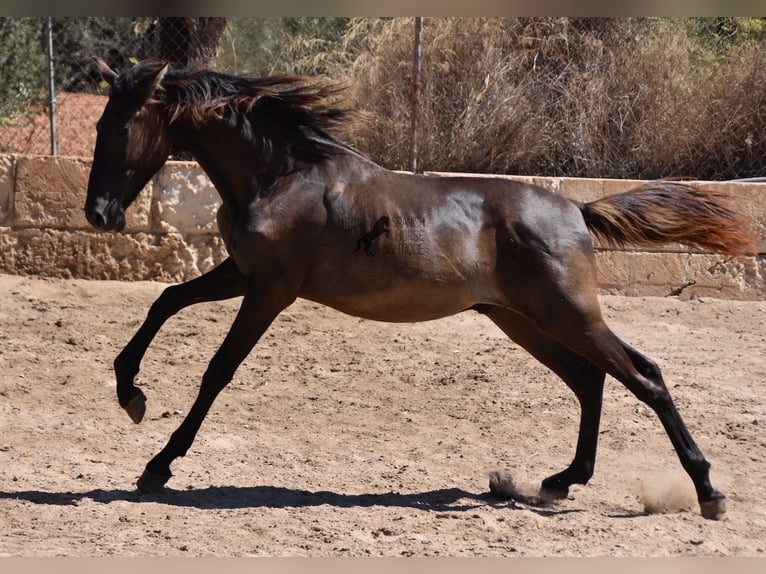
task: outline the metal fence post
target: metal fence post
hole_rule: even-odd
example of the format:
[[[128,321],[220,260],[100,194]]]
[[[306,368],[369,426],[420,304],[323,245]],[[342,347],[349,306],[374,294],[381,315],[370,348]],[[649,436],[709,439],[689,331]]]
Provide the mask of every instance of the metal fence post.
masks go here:
[[[56,100],[54,75],[53,54],[52,21],[52,17],[45,17],[45,23],[47,46],[48,68],[49,110],[50,132],[50,143],[51,155],[56,155],[57,151],[55,114]]]
[[[420,96],[420,87],[422,44],[422,17],[415,17],[414,40],[413,71],[412,107],[411,116],[411,171],[417,174],[418,166],[418,131]]]

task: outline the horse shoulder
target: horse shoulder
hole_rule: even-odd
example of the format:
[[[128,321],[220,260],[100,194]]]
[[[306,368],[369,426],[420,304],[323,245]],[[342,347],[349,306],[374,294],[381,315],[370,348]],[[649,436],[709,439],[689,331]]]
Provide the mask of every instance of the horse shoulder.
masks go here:
[[[218,229],[222,239],[227,248],[231,251],[230,245],[234,228],[235,215],[228,204],[222,203],[217,210],[216,219]]]

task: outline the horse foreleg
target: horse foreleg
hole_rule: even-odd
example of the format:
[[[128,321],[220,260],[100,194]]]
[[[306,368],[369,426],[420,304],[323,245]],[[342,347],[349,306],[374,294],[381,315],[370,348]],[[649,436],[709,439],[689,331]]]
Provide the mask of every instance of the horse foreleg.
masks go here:
[[[296,299],[288,295],[290,289],[274,289],[268,292],[250,287],[246,293],[234,322],[222,344],[210,362],[204,374],[198,395],[187,415],[180,425],[172,434],[167,444],[147,465],[137,484],[138,488],[143,491],[155,491],[160,489],[172,475],[170,465],[175,459],[186,454],[216,397],[232,378],[236,370],[278,314]]]
[[[120,406],[125,409],[135,423],[139,423],[145,415],[145,394],[134,384],[134,380],[139,371],[141,361],[149,345],[164,323],[172,316],[187,306],[198,303],[232,298],[244,294],[246,283],[245,279],[231,258],[227,258],[224,262],[206,274],[185,283],[168,287],[152,305],[144,322],[129,342],[114,360],[114,367],[117,383],[117,393]]]
[[[578,439],[574,457],[570,465],[564,470],[545,479],[542,483],[540,497],[545,500],[565,498],[572,484],[586,484],[593,474],[597,447],[605,372],[538,330],[530,321],[518,314],[502,308],[496,307],[487,313],[488,317],[507,335],[555,373],[573,390],[580,404],[581,412]]]

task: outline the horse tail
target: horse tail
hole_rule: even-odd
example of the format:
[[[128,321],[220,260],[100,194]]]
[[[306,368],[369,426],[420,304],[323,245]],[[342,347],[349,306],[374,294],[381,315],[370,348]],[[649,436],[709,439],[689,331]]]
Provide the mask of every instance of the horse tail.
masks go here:
[[[586,225],[594,236],[609,245],[615,246],[663,244],[677,242],[706,251],[736,256],[756,254],[755,234],[747,219],[726,205],[727,194],[717,191],[704,191],[689,185],[668,181],[648,182],[626,192],[606,197],[580,205]]]

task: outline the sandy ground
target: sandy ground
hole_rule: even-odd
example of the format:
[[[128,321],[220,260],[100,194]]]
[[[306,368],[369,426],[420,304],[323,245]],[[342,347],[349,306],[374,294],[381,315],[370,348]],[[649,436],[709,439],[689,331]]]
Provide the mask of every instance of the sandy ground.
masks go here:
[[[395,325],[365,322],[301,300],[281,315],[220,396],[188,455],[173,464],[174,476],[163,493],[141,496],[133,487],[147,460],[163,445],[192,402],[205,366],[233,318],[238,301],[192,307],[170,320],[148,352],[138,381],[149,398],[146,420],[135,426],[115,402],[111,361],[138,326],[163,284],[54,280],[0,275],[0,542],[1,556],[606,556],[762,556],[766,547],[765,457],[766,437],[766,302],[602,297],[605,316],[617,334],[658,362],[692,434],[713,465],[712,482],[728,495],[728,514],[718,523],[700,517],[691,487],[656,417],[614,380],[608,378],[596,474],[588,485],[572,487],[569,498],[545,509],[488,497],[487,471],[508,468],[522,487],[535,488],[541,479],[567,465],[573,453],[579,411],[571,391],[482,317],[472,312],[430,323]],[[648,514],[645,506],[659,500],[671,510]]]

